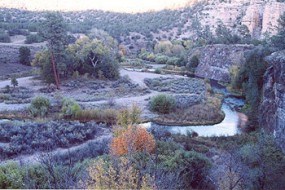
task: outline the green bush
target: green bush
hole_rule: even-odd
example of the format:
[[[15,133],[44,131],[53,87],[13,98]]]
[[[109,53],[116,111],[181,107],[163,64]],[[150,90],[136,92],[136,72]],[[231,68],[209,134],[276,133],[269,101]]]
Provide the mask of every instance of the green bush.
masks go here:
[[[211,161],[205,156],[195,151],[185,151],[180,144],[173,141],[166,141],[168,142],[161,141],[157,141],[158,166],[159,168],[163,168],[166,173],[171,172],[176,175],[178,180],[177,182],[182,189],[206,189],[201,187],[207,183],[206,179],[211,166]],[[166,182],[170,179],[161,179]],[[177,189],[177,187],[173,187],[172,189]],[[159,184],[162,185],[164,184]]]
[[[22,35],[26,36],[29,35],[29,31],[28,31],[24,29],[10,29],[8,32],[9,36]]]
[[[14,77],[12,77],[11,81],[11,85],[13,85],[14,89],[17,85],[18,87],[18,82],[16,78]]]
[[[14,157],[23,154],[31,154],[40,151],[44,152],[53,150],[57,148],[66,148],[71,147],[74,145],[82,143],[94,138],[97,133],[99,128],[105,125],[99,125],[94,122],[82,123],[75,121],[69,121],[61,120],[59,121],[35,122],[7,122],[0,125],[0,142],[9,143],[9,146],[0,146],[0,158],[1,160]]]
[[[0,30],[0,42],[5,43],[10,43],[11,42],[10,37],[4,30]]]
[[[169,56],[161,55],[157,55],[155,58],[155,62],[158,64],[166,64],[169,58],[167,57]]]
[[[44,41],[44,39],[40,36],[37,34],[31,34],[27,36],[25,42],[25,44],[39,43]]]
[[[61,111],[64,117],[73,117],[75,116],[77,112],[81,111],[81,107],[80,106],[75,100],[69,99],[64,99],[62,103],[62,107]]]
[[[196,69],[199,64],[199,59],[195,54],[190,60],[190,61],[187,65],[187,69],[192,72],[195,72]]]
[[[152,111],[164,114],[167,114],[174,110],[176,106],[175,100],[172,96],[161,94],[156,96],[155,96],[151,99],[150,104],[150,108]]]
[[[180,61],[180,59],[176,57],[171,57],[167,60],[166,64],[169,65],[173,65],[178,66]]]
[[[158,68],[156,68],[154,72],[154,73],[159,74],[161,74],[161,70]]]
[[[29,110],[30,114],[34,117],[41,116],[39,117],[43,117],[47,115],[50,107],[50,103],[49,99],[48,99],[44,97],[38,96],[40,97],[37,97],[33,99],[29,108]]]
[[[30,65],[31,56],[31,52],[29,48],[27,47],[26,47],[23,46],[19,48],[19,60],[21,64],[26,65]]]
[[[139,53],[139,58],[145,60],[153,62],[155,61],[155,54],[153,53],[148,52],[144,49],[142,49],[140,55]]]
[[[15,163],[8,163],[4,165],[1,165],[0,168],[0,188],[3,189],[19,189],[24,188],[23,178],[23,174],[21,170],[19,165]]]
[[[100,78],[100,73],[105,77],[103,78],[111,79],[109,80],[114,80],[118,79],[120,75],[119,70],[119,65],[117,63],[113,62],[109,61],[111,62],[102,63],[98,64],[98,67],[96,69],[97,71],[95,75],[98,78]]]

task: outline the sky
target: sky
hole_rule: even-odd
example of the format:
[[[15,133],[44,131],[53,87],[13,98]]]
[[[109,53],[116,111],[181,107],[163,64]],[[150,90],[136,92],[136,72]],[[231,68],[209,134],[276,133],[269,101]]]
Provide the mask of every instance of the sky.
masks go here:
[[[18,8],[30,10],[62,10],[67,11],[95,9],[100,10],[120,12],[129,12],[127,13],[150,11],[150,10],[155,11],[161,10],[166,8],[169,9],[173,9],[185,6],[189,0],[0,0],[0,7],[13,8]]]

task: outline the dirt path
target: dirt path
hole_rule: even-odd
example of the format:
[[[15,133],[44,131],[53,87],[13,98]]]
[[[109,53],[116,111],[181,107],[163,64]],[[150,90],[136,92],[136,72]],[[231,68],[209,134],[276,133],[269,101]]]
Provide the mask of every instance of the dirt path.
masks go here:
[[[19,78],[17,79],[18,83],[18,86],[31,88],[32,87],[34,86],[35,80],[34,82],[33,77],[22,77],[24,78]],[[11,80],[3,80],[5,81],[0,81],[0,88],[4,88],[5,86],[10,85],[11,87]]]
[[[183,76],[173,75],[164,75],[152,73],[132,71],[128,71],[124,69],[121,69],[120,72],[121,76],[127,75],[131,80],[134,83],[138,84],[143,88],[147,88],[146,84],[144,83],[144,79],[147,78],[172,77],[170,78],[183,78]],[[147,109],[145,109],[148,103],[149,98],[159,93],[160,92],[153,91],[149,91],[152,92],[146,95],[139,96],[135,96],[119,98],[115,98],[115,101],[117,105],[130,107],[134,104],[138,105],[142,110],[146,110],[144,114],[148,114],[148,113]],[[33,79],[33,77],[22,77],[24,78],[19,78],[17,79],[19,84],[19,86],[29,88],[35,91],[37,91],[39,88],[44,87],[40,80]],[[27,104],[10,104],[0,103],[0,110],[20,110],[24,109],[29,105]],[[82,102],[78,101],[79,103],[85,107],[90,107],[88,108],[96,107],[96,105],[98,105],[107,103],[107,100],[101,100],[103,101]],[[11,82],[10,80],[6,80],[4,81],[0,81],[0,88],[4,88],[5,86],[10,85],[11,87]],[[62,96],[65,96],[67,92],[61,91]]]
[[[140,107],[143,111],[142,115],[146,115],[150,114],[146,108],[149,100],[151,97],[156,95],[160,93],[161,92],[153,91],[151,90],[149,94],[144,95],[140,96],[136,96],[119,98],[115,98],[115,103],[120,106],[126,107],[130,107],[134,104]],[[121,69],[120,73],[122,77],[123,76],[127,75],[131,80],[134,83],[138,84],[143,88],[147,88],[146,84],[144,83],[144,79],[147,78],[151,78],[151,79],[155,78],[164,77],[179,78],[183,78],[183,76],[173,75],[164,75],[152,73],[135,71],[128,71],[130,70]],[[86,107],[95,107],[96,105],[105,104],[109,101],[105,100],[102,100],[100,101],[84,102],[79,102]]]
[[[165,75],[152,73],[144,72],[132,71],[128,71],[124,69],[123,68],[120,72],[121,76],[127,75],[133,82],[138,84],[142,87],[147,87],[144,82],[144,79],[147,78],[151,78],[151,79],[155,78],[164,77],[179,78],[183,78],[183,76],[173,75]]]

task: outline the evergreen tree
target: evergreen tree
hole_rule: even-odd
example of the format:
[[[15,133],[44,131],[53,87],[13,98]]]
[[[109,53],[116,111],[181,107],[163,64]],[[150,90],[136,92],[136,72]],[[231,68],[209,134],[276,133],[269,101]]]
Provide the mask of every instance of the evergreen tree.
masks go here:
[[[277,50],[281,50],[285,49],[285,13],[279,18],[278,22],[279,22],[278,32],[277,35],[273,36],[271,39],[272,44]]]
[[[41,31],[39,32],[42,36],[48,43],[49,55],[50,53],[51,66],[54,74],[54,78],[58,89],[60,84],[60,80],[59,76],[60,68],[64,68],[64,53],[66,45],[67,33],[66,24],[65,26],[64,20],[61,14],[59,13],[49,13],[46,15],[46,19],[43,23],[43,26]]]
[[[19,48],[19,60],[21,64],[26,65],[30,65],[31,53],[30,49],[27,47],[22,46],[22,47]]]

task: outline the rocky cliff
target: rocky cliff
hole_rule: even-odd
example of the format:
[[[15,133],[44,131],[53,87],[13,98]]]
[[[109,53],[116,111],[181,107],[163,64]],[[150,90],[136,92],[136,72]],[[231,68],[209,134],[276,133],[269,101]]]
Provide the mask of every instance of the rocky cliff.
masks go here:
[[[224,82],[230,82],[230,69],[234,66],[240,67],[245,61],[244,53],[254,47],[250,45],[229,45],[217,44],[215,45],[210,45],[194,50],[189,56],[189,61],[193,56],[197,56],[199,59],[199,64],[194,74],[200,77],[207,78]]]
[[[249,32],[253,37],[258,38],[262,38],[268,35],[272,35],[276,33],[276,28],[278,25],[278,20],[281,15],[285,12],[285,2],[278,2],[275,0],[218,0],[212,0],[208,1],[201,11],[197,13],[199,19],[203,25],[209,25],[213,30],[219,22],[223,23],[228,27],[234,30],[240,30],[239,28],[242,24],[248,27]]]
[[[274,133],[277,142],[285,153],[285,51],[280,51],[273,54],[266,58],[266,59],[269,64],[269,66],[266,72],[264,77],[263,98],[260,108],[260,123],[263,128]]]

